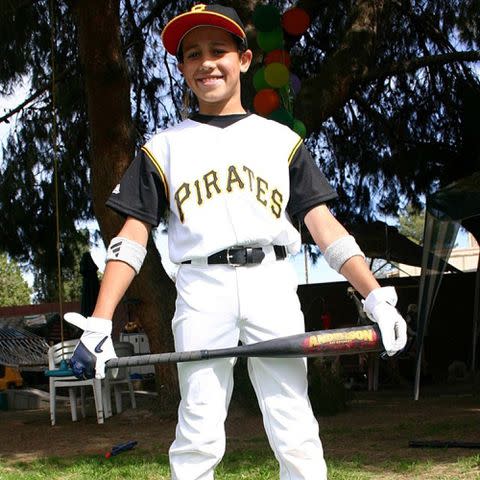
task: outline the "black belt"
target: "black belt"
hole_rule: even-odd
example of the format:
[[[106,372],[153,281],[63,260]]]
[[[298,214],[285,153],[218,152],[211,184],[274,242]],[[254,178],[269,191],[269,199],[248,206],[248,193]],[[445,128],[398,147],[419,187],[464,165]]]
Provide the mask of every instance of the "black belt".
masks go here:
[[[248,247],[232,247],[213,254],[207,257],[207,264],[226,264],[234,266],[240,266],[250,264],[260,264],[266,255],[261,246],[252,248]],[[287,254],[286,247],[276,245],[273,246],[276,258],[276,260],[282,260],[286,258]],[[183,261],[182,264],[192,264],[191,260]]]

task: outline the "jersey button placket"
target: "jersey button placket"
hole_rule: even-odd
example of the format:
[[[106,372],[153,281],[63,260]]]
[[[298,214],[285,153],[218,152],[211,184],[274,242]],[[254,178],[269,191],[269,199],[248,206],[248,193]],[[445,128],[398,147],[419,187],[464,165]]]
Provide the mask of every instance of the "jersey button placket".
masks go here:
[[[239,241],[238,233],[233,218],[235,218],[235,212],[232,213],[232,205],[231,203],[233,199],[232,194],[227,191],[226,187],[228,175],[228,167],[232,165],[231,158],[236,158],[236,155],[229,156],[228,154],[227,158],[221,160],[224,166],[223,170],[225,173],[225,190],[223,193],[223,199],[225,207],[225,211],[228,218],[232,233],[235,240],[235,245],[237,245]],[[229,138],[228,128],[221,130],[219,135],[220,151],[226,152],[230,152],[232,149],[232,145],[236,144],[235,140]]]

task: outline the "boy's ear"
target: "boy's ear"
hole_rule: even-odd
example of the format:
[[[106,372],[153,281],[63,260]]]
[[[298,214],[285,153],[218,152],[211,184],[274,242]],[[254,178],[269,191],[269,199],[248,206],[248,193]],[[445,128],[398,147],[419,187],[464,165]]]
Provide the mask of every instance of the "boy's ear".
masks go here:
[[[241,52],[240,63],[240,69],[241,73],[243,73],[247,72],[249,68],[252,61],[253,55],[252,51],[249,49],[245,50],[247,51]]]
[[[183,75],[184,66],[183,62],[178,62],[177,65],[177,67],[181,74]]]

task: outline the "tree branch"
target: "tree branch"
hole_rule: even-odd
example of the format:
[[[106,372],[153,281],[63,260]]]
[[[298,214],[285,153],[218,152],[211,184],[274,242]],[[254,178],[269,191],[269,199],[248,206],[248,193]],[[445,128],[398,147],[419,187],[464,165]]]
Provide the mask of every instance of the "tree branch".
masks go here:
[[[165,49],[164,56],[164,62],[167,72],[168,75],[171,94],[172,102],[174,106],[177,116],[179,119],[181,116],[181,112],[177,104],[175,95],[174,93],[173,76],[170,70],[170,68],[168,62],[168,53]]]
[[[450,53],[426,56],[412,59],[407,59],[401,62],[397,62],[382,68],[370,70],[360,77],[360,81],[363,83],[367,83],[374,80],[381,80],[388,77],[399,74],[413,72],[421,68],[460,62],[473,62],[480,61],[480,51],[456,51]]]
[[[8,119],[14,115],[19,112],[29,104],[35,100],[42,95],[46,91],[51,88],[51,82],[33,94],[21,103],[1,117],[0,118],[0,123],[9,123]]]
[[[338,110],[350,97],[360,78],[373,62],[375,42],[378,22],[387,0],[358,0],[352,10],[353,19],[340,44],[336,51],[328,57],[322,65],[321,71],[318,75],[303,82],[303,86],[296,103],[299,115],[305,123],[309,131],[319,131],[324,121]]]
[[[141,21],[137,28],[137,31],[125,43],[126,47],[125,50],[128,50],[134,43],[134,37],[145,28],[149,27],[152,22],[159,16],[165,7],[167,5],[172,2],[169,0],[159,0],[153,5],[151,10],[147,16]],[[20,104],[6,113],[6,114],[0,117],[0,123],[6,122],[7,124],[10,118],[22,110],[31,103],[43,95],[46,91],[50,91],[52,88],[52,82],[50,81],[37,90]],[[66,70],[56,76],[56,83],[64,80],[68,72],[67,70]],[[32,0],[27,0],[23,3],[26,4],[32,3]]]
[[[7,124],[10,118],[22,110],[28,105],[43,95],[46,91],[50,91],[52,87],[52,82],[50,81],[36,91],[20,104],[8,112],[4,115],[0,117],[0,123],[6,122]],[[170,0],[160,0],[155,3],[147,16],[142,20],[137,29],[139,31],[141,31],[152,23],[161,13],[165,6],[171,3]],[[138,34],[136,32],[125,43],[127,49],[134,44],[133,37]],[[63,81],[68,71],[65,71],[56,76],[56,82]],[[25,0],[21,6],[32,3],[32,0]]]
[[[4,122],[8,124],[8,119],[23,109],[28,105],[44,94],[46,91],[50,91],[52,88],[52,82],[50,81],[43,86],[31,95],[21,103],[12,109],[0,118],[0,123]],[[57,75],[56,76],[56,83],[62,81],[66,76],[68,72],[66,70]]]
[[[141,31],[146,27],[150,25],[157,17],[159,17],[162,12],[167,5],[172,2],[169,0],[162,0],[156,2],[152,7],[150,13],[140,22],[139,27]]]
[[[360,85],[396,74],[415,71],[430,66],[480,61],[480,51],[449,51],[443,54],[433,55],[427,55],[394,63],[380,68],[375,68],[375,43],[378,23],[382,21],[382,16],[388,3],[395,3],[394,0],[358,0],[352,10],[351,15],[353,19],[336,51],[329,55],[322,64],[321,70],[318,74],[303,81],[302,89],[296,101],[297,114],[305,123],[309,131],[318,132],[326,120],[341,108],[354,95],[355,91]]]
[[[150,27],[150,26],[161,14],[165,7],[171,3],[171,0],[158,0],[152,7],[150,11],[137,26],[137,30],[141,32],[145,29]],[[133,33],[131,36],[124,41],[125,51],[127,50],[135,43],[137,34]]]

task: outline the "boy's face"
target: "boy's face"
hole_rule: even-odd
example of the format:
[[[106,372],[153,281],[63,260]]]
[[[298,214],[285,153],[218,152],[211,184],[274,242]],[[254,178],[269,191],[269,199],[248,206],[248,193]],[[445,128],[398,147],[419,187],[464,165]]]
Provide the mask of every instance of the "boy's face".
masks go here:
[[[219,28],[211,27],[198,27],[187,34],[182,42],[183,62],[179,64],[179,68],[189,86],[197,97],[201,113],[215,115],[238,113],[244,112],[241,102],[240,89],[240,73],[247,71],[250,65],[253,53],[249,50],[239,53],[237,44],[231,34]]]

